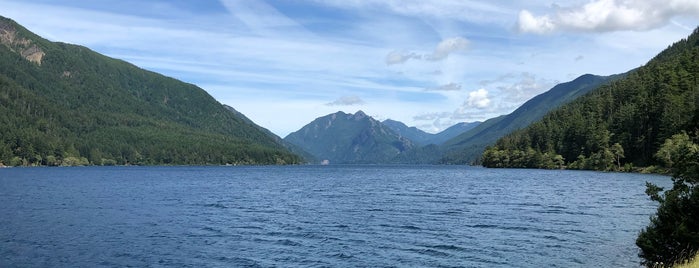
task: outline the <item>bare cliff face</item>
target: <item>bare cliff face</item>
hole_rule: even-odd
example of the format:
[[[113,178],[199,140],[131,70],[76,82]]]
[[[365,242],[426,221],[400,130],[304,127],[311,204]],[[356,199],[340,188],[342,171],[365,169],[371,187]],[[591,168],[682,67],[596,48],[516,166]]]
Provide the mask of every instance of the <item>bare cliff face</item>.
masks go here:
[[[41,65],[42,60],[45,55],[44,51],[30,40],[17,36],[17,30],[13,25],[6,21],[0,19],[0,44],[1,44],[7,47],[11,50],[19,54],[27,60],[36,64]]]

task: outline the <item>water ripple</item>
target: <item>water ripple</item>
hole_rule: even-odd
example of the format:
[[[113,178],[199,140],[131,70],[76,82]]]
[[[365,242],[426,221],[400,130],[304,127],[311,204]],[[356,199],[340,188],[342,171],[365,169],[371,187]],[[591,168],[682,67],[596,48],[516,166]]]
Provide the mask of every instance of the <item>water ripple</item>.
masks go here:
[[[86,266],[119,267],[129,266],[202,267],[392,267],[401,266],[466,267],[638,267],[637,250],[634,243],[638,231],[646,225],[656,206],[643,194],[646,180],[665,186],[671,183],[667,177],[644,175],[570,171],[494,170],[464,167],[346,166],[321,167],[135,167],[28,169],[0,169],[0,259],[0,267]]]

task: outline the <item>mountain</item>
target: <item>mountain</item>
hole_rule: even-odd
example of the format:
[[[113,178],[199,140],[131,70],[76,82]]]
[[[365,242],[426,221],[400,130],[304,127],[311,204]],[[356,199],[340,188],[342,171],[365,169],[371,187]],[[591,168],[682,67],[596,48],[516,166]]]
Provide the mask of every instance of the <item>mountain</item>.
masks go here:
[[[464,123],[458,123],[450,127],[439,133],[433,134],[425,132],[415,127],[409,127],[403,123],[395,120],[388,119],[381,122],[385,125],[398,134],[409,139],[417,145],[422,146],[432,144],[439,145],[475,127],[480,124],[480,122]]]
[[[149,165],[174,164],[281,164],[298,163],[301,159],[290,152],[258,127],[229,111],[199,87],[142,69],[123,61],[107,57],[80,46],[47,41],[9,19],[0,17],[0,163],[7,165],[76,165],[145,164]]]
[[[598,88],[584,96],[547,114],[542,120],[498,140],[494,147],[484,153],[484,165],[496,167],[548,167],[553,157],[558,164],[574,168],[607,170],[614,169],[621,169],[623,165],[632,166],[646,166],[659,164],[656,154],[666,140],[677,134],[699,132],[699,27],[689,37],[674,44],[653,58],[645,65],[632,71],[621,79]]]
[[[385,125],[362,112],[358,111],[354,114],[347,114],[343,112],[339,112],[318,118],[284,138],[288,142],[298,146],[321,160],[329,160],[330,163],[337,164],[362,163],[390,163],[395,156],[404,151],[412,149],[416,146],[409,140],[397,134]]]
[[[410,140],[417,145],[422,146],[430,144],[432,139],[434,135],[423,131],[415,127],[409,127],[400,121],[396,121],[391,119],[385,119],[382,123],[397,134]]]
[[[458,123],[438,133],[434,134],[434,136],[430,142],[431,144],[440,145],[462,134],[467,132],[476,127],[480,125],[482,122],[477,121],[475,122],[466,122]]]
[[[441,147],[444,154],[440,162],[450,164],[465,164],[472,163],[478,159],[487,146],[494,144],[498,139],[513,131],[525,127],[541,118],[548,112],[583,95],[600,86],[620,78],[625,75],[600,76],[585,74],[569,82],[558,84],[548,91],[532,98],[510,114],[487,120],[474,128],[444,143]]]

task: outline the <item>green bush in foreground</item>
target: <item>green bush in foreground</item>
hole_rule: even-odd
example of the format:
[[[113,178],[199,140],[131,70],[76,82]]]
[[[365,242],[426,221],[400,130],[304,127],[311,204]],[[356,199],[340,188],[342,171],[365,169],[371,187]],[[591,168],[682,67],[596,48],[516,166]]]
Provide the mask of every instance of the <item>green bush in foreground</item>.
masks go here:
[[[649,267],[670,267],[676,264],[685,262],[695,256],[699,250],[699,186],[699,145],[693,142],[685,132],[673,136],[664,143],[656,155],[661,160],[672,170],[673,178],[673,187],[661,195],[660,193],[663,189],[655,185],[648,183],[646,192],[651,199],[660,203],[656,215],[651,217],[651,223],[639,235],[636,241],[637,246],[641,249],[639,256],[643,258],[643,264]]]

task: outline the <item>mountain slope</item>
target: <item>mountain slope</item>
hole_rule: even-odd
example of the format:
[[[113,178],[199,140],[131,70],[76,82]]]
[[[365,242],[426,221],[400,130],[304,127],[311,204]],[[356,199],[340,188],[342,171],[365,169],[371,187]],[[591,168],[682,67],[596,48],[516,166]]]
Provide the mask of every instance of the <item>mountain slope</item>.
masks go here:
[[[411,141],[395,133],[383,124],[360,111],[354,114],[339,112],[322,117],[316,119],[299,130],[288,135],[285,140],[300,147],[320,160],[328,160],[332,163],[340,164],[357,163],[389,163],[397,154],[415,147]]]
[[[430,144],[433,134],[428,133],[421,130],[415,127],[409,127],[400,121],[396,121],[391,119],[387,119],[381,122],[397,134],[406,138],[410,140],[415,144],[421,146],[425,145]]]
[[[0,162],[13,165],[104,164],[257,164],[296,163],[300,159],[258,129],[228,111],[202,89],[152,72],[143,70],[126,62],[101,55],[81,46],[50,42],[30,32],[13,21],[0,16]]]
[[[409,127],[403,123],[395,120],[388,119],[381,122],[385,125],[398,134],[411,140],[415,144],[421,146],[432,144],[439,145],[479,125],[482,122],[462,123],[458,123],[436,134],[427,133],[415,127]]]
[[[484,154],[484,166],[501,166],[546,167],[541,162],[558,154],[569,167],[589,169],[620,169],[624,163],[637,166],[644,166],[658,164],[654,156],[664,141],[673,135],[684,132],[691,133],[698,131],[699,113],[699,27],[689,37],[674,44],[649,61],[646,65],[631,72],[624,78],[599,88],[580,98],[546,115],[542,120],[523,129],[500,139],[495,146]],[[519,154],[517,161],[502,156]]]
[[[471,163],[477,160],[486,147],[493,144],[501,137],[515,130],[525,127],[533,122],[542,118],[547,112],[573,100],[604,84],[623,76],[624,75],[604,76],[598,76],[587,74],[569,82],[558,84],[548,91],[537,96],[526,102],[521,106],[510,114],[487,120],[478,126],[469,131],[458,136],[444,143],[441,150],[445,152],[441,162],[444,163],[458,164]]]
[[[246,123],[264,133],[271,138],[276,142],[284,147],[293,153],[304,158],[305,162],[317,162],[314,156],[297,146],[286,141],[272,132],[267,129],[256,124],[253,121],[233,107],[224,104],[223,106],[228,110],[241,119]]]
[[[466,122],[458,123],[438,133],[434,134],[434,137],[430,141],[432,144],[439,145],[443,144],[448,141],[473,129],[479,126],[482,122],[477,121],[475,122]]]

